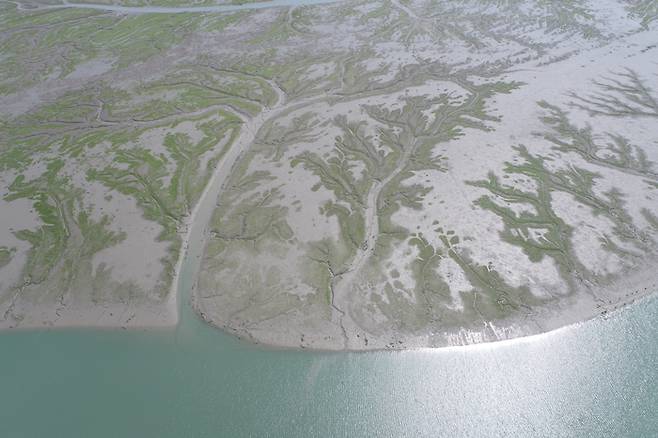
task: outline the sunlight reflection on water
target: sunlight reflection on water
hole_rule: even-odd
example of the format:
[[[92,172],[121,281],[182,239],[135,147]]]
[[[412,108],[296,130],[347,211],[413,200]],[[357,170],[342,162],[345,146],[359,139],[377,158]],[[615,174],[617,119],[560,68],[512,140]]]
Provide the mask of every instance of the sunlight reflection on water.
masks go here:
[[[364,353],[318,353],[263,350],[241,343],[201,323],[188,322],[187,333],[163,332],[138,333],[86,331],[24,332],[0,335],[4,360],[0,364],[0,384],[2,388],[0,423],[9,436],[92,436],[96,437],[137,436],[286,436],[390,436],[639,437],[658,436],[658,420],[653,409],[658,405],[658,349],[656,341],[658,300],[654,296],[606,320],[599,319],[546,334],[499,343],[435,350]]]

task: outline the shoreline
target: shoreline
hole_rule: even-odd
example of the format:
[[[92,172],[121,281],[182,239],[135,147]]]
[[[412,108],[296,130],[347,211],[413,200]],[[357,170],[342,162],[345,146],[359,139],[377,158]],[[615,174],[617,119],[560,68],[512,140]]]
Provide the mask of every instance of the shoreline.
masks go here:
[[[657,298],[658,280],[655,275],[651,286],[635,283],[634,292],[625,294],[621,299],[611,302],[592,312],[590,307],[586,317],[575,306],[564,315],[565,308],[559,309],[562,313],[558,315],[558,304],[537,309],[542,314],[550,314],[545,320],[528,323],[519,317],[509,320],[507,326],[504,319],[499,326],[487,322],[488,326],[503,330],[507,329],[516,330],[513,335],[503,338],[484,338],[470,342],[454,342],[441,345],[425,345],[421,342],[415,344],[411,342],[391,348],[384,345],[373,344],[366,348],[331,348],[324,346],[301,346],[283,342],[277,343],[259,341],[248,334],[232,327],[218,325],[210,321],[200,313],[191,294],[189,302],[191,313],[210,329],[220,331],[223,335],[232,337],[245,346],[264,351],[281,351],[300,352],[305,351],[318,354],[371,353],[387,351],[394,352],[439,351],[461,350],[526,341],[536,337],[555,334],[562,330],[576,327],[601,319],[617,318],[625,309]],[[174,321],[159,319],[145,321],[143,317],[136,317],[133,323],[119,325],[110,321],[90,321],[86,318],[55,325],[29,323],[13,327],[0,327],[0,336],[18,332],[88,331],[105,332],[138,331],[146,333],[173,333],[181,326],[180,308]],[[485,330],[480,331],[462,328],[455,330],[442,332],[443,339],[464,340],[466,335],[473,340],[474,336],[487,334]],[[590,296],[564,298],[590,304],[595,302]],[[650,271],[635,275],[646,279]],[[427,338],[418,335],[417,340],[421,341]],[[602,293],[610,292],[610,288],[605,288]],[[627,284],[633,280],[623,280]],[[540,330],[536,323],[542,324]],[[572,318],[579,314],[581,318]]]
[[[381,348],[365,349],[332,349],[288,347],[255,342],[246,337],[241,337],[230,333],[227,329],[219,327],[206,321],[193,309],[193,314],[211,329],[220,331],[223,335],[232,337],[245,346],[259,351],[284,352],[301,352],[305,351],[312,354],[363,354],[383,352],[399,353],[430,352],[440,353],[454,351],[463,351],[496,346],[506,346],[521,342],[529,342],[536,338],[555,335],[564,330],[574,328],[601,319],[618,318],[621,312],[632,306],[640,305],[658,297],[655,293],[649,292],[634,299],[609,312],[605,315],[597,314],[589,318],[535,333],[530,333],[511,338],[472,343],[449,345],[438,347],[409,347],[394,349]],[[121,327],[114,325],[96,325],[84,324],[45,326],[32,325],[0,329],[0,337],[7,336],[17,332],[65,332],[69,331],[106,332],[139,331],[145,333],[170,333],[179,327],[178,323],[174,324],[157,326],[151,325],[133,325],[125,327]]]
[[[41,319],[40,316],[51,309],[33,313],[31,318],[14,326],[0,326],[0,334],[21,331],[48,331],[74,329],[95,330],[95,329],[112,331],[119,330],[169,330],[178,327],[180,320],[178,313],[174,314],[156,311],[162,306],[139,307],[131,308],[132,312],[128,320],[118,323],[114,312],[123,316],[130,311],[124,307],[118,305],[114,306],[105,306],[98,308],[91,306],[87,308],[74,310],[74,314],[60,319],[55,323]],[[108,315],[104,319],[103,315]]]
[[[627,308],[648,300],[656,299],[658,288],[658,277],[649,270],[631,276],[637,280],[630,279],[618,280],[616,284],[634,284],[633,291],[622,296],[617,301],[611,300],[605,304],[595,304],[596,300],[580,291],[580,296],[565,297],[564,301],[536,309],[538,314],[546,317],[530,321],[527,317],[519,316],[504,320],[485,322],[482,330],[463,328],[441,332],[438,337],[449,342],[436,345],[427,345],[428,337],[424,335],[403,337],[403,344],[396,344],[390,348],[390,343],[371,343],[365,348],[331,348],[330,343],[323,345],[302,345],[297,342],[288,342],[289,336],[277,342],[259,340],[247,331],[234,327],[217,325],[198,309],[193,299],[190,303],[193,311],[204,323],[255,348],[278,351],[307,351],[321,353],[358,353],[392,351],[442,350],[447,349],[464,348],[517,341],[531,337],[545,335],[592,321],[617,317]],[[510,336],[494,338],[489,335],[497,330],[501,333],[507,332]],[[613,286],[601,289],[600,294],[612,293]],[[637,281],[638,276],[642,280],[652,277],[649,282],[650,286]],[[581,304],[577,306],[567,304],[574,301]],[[374,342],[376,338],[368,338]]]

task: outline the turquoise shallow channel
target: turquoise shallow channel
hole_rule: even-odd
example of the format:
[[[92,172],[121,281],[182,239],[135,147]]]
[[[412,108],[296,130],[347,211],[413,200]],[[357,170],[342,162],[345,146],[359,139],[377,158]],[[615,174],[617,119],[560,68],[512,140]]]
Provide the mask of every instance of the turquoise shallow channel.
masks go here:
[[[658,437],[658,342],[658,301],[654,296],[605,320],[600,319],[537,336],[507,342],[435,350],[365,353],[319,353],[265,350],[241,342],[201,323],[185,305],[181,324],[175,331],[147,332],[74,330],[3,333],[0,337],[3,358],[0,364],[0,435],[4,437],[238,437],[259,436],[286,437],[424,437],[491,436],[520,437]]]

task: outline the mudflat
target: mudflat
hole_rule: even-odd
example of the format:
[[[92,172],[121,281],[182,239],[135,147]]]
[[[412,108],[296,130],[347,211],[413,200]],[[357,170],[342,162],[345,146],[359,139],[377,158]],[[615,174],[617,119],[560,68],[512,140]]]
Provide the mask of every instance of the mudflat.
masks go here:
[[[655,73],[657,12],[636,2],[548,2],[540,7],[532,3],[357,1],[221,12],[136,11],[4,4],[0,12],[3,67],[0,85],[0,328],[72,326],[170,326],[177,323],[177,280],[193,233],[203,233],[205,246],[191,303],[205,321],[243,338],[269,345],[296,348],[351,350],[432,347],[499,340],[537,333],[614,311],[657,289],[656,261],[658,230],[658,77]]]

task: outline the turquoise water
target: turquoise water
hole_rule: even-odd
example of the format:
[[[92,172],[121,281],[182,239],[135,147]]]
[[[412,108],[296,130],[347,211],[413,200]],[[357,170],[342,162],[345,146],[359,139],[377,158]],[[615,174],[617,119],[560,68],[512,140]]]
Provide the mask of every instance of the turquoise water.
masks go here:
[[[19,332],[0,335],[0,437],[229,437],[258,436],[289,437],[355,437],[392,436],[647,437],[658,436],[658,318],[658,298],[628,308],[609,320],[600,319],[547,334],[509,342],[440,350],[338,354],[263,350],[240,342],[203,324],[185,307],[181,326],[177,330],[144,332],[75,330],[44,332]]]

